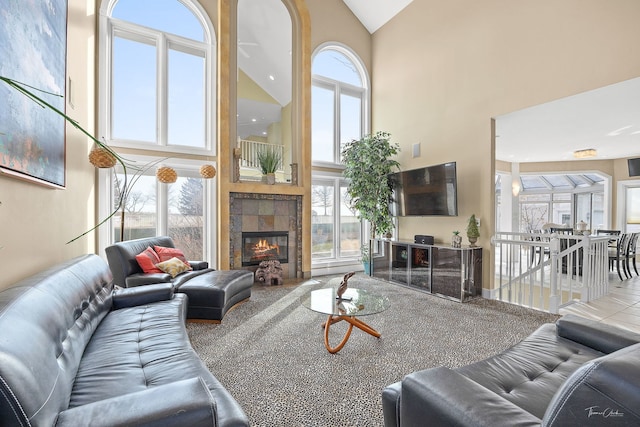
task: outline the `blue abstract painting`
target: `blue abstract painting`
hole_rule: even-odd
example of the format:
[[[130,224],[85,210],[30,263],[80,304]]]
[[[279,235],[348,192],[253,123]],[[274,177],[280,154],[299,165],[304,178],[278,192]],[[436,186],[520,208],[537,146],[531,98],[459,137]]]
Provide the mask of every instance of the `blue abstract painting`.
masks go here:
[[[52,94],[28,89],[64,113],[67,21],[67,0],[2,0],[0,10],[0,75]],[[42,107],[4,82],[0,80],[0,168],[11,175],[58,187],[65,187],[65,119],[48,108]]]

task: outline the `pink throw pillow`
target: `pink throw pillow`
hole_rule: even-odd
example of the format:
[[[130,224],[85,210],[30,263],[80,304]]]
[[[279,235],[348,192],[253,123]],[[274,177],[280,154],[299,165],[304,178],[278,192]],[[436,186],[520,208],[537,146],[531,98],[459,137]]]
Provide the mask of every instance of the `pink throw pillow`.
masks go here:
[[[142,269],[144,273],[162,273],[162,270],[156,267],[156,264],[160,263],[161,261],[158,255],[151,247],[147,247],[144,251],[137,255],[136,256],[136,260]]]
[[[154,249],[158,256],[160,260],[159,262],[169,261],[172,258],[177,258],[183,262],[191,268],[191,267],[183,253],[180,249],[174,248],[164,247],[158,246],[154,246]]]

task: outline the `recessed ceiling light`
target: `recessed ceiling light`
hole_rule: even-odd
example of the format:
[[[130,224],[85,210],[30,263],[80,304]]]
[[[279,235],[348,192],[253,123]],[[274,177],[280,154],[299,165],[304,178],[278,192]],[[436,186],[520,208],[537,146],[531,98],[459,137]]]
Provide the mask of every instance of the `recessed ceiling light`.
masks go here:
[[[274,81],[275,79],[276,78],[272,75],[270,75],[268,76],[270,80]]]
[[[258,120],[256,118],[252,118],[251,120],[252,122],[256,122]]]
[[[597,151],[595,149],[589,148],[591,149],[587,149],[577,150],[573,152],[573,156],[576,158],[589,158],[594,157],[597,155]]]

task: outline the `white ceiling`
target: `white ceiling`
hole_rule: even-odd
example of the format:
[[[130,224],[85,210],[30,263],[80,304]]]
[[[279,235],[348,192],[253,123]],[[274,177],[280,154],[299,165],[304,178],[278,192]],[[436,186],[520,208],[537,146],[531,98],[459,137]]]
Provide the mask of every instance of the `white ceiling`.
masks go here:
[[[371,35],[414,0],[343,0],[344,2],[368,30]]]
[[[538,162],[575,160],[573,151],[592,147],[598,151],[597,159],[640,157],[640,78],[638,78],[496,117],[496,159],[510,162]],[[283,106],[291,101],[291,33],[289,16],[280,0],[241,0],[239,4],[239,43],[238,64],[250,77]],[[372,34],[414,0],[343,0],[368,30]],[[242,135],[260,134],[270,122],[279,120],[276,107],[241,101],[239,105],[239,130]],[[268,75],[273,75],[276,80],[269,80]],[[251,121],[255,117],[259,122]]]
[[[496,159],[511,162],[536,162],[576,160],[572,154],[576,150],[591,148],[598,150],[595,159],[610,159],[630,157],[640,157],[640,77],[616,84],[514,112],[496,118]]]

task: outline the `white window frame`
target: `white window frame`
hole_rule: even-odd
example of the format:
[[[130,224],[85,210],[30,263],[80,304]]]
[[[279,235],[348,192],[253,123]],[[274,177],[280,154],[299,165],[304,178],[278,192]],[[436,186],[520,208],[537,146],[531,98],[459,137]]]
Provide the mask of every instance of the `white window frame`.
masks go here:
[[[329,186],[333,185],[333,223],[334,227],[333,244],[333,249],[334,255],[332,258],[312,259],[312,274],[317,275],[336,274],[344,272],[356,266],[362,267],[361,263],[360,256],[340,257],[341,226],[340,218],[341,200],[341,187],[347,184],[341,173],[326,172],[322,174],[314,174],[311,185],[320,185]],[[361,221],[361,240],[363,239],[367,230],[365,221]],[[364,244],[363,240],[360,244]]]
[[[324,167],[342,167],[341,162],[341,150],[340,119],[341,115],[340,106],[340,98],[342,94],[355,97],[361,99],[361,131],[362,137],[370,132],[370,125],[369,121],[371,96],[370,91],[370,81],[367,71],[358,55],[347,46],[343,44],[335,42],[326,42],[317,47],[312,56],[312,63],[315,56],[325,51],[331,50],[336,51],[346,56],[355,66],[362,80],[362,87],[360,87],[323,76],[314,74],[312,76],[312,86],[332,91],[334,98],[334,133],[333,137],[334,151],[334,158],[332,162],[312,160],[313,166]]]
[[[101,7],[99,21],[99,58],[102,63],[99,69],[99,118],[98,123],[99,133],[110,146],[142,150],[161,151],[169,153],[216,155],[216,119],[217,115],[215,102],[217,89],[214,75],[216,68],[216,52],[214,27],[205,11],[195,0],[179,0],[182,4],[194,14],[203,26],[204,42],[200,42],[110,17],[117,0],[106,0]],[[156,46],[157,56],[156,60],[157,76],[156,143],[119,139],[113,139],[111,122],[112,90],[111,78],[112,72],[112,51],[113,39],[115,35],[126,39]],[[167,69],[169,49],[204,57],[205,69],[203,87],[205,99],[204,123],[205,127],[205,144],[203,148],[185,146],[167,145],[168,129],[167,119],[168,115],[166,101],[168,93]]]
[[[215,262],[217,258],[216,247],[212,242],[217,242],[216,214],[215,203],[217,196],[215,178],[211,179],[203,179],[203,216],[204,220],[203,227],[203,260],[208,262],[211,268],[217,268]],[[113,190],[114,174],[118,171],[114,168],[98,169],[99,195],[98,212],[99,218],[105,218],[113,212],[113,203],[114,197]],[[169,210],[168,201],[168,184],[158,183],[156,197],[157,235],[167,235],[168,214]],[[184,171],[188,171],[190,176],[198,176],[202,161],[186,159],[166,159],[161,165],[174,168],[180,176],[185,176]],[[99,253],[105,256],[104,249],[115,241],[113,217],[98,228],[99,238]],[[128,155],[127,159],[140,166],[159,160],[155,157],[132,155]],[[147,176],[155,176],[155,166],[143,175]],[[130,181],[132,177],[132,172],[128,171]],[[217,168],[216,162],[206,162],[212,164]]]
[[[627,198],[626,196],[628,188],[640,188],[640,180],[636,179],[631,180],[626,180],[618,181],[617,186],[617,228],[621,230],[622,233],[626,233],[627,219]]]

